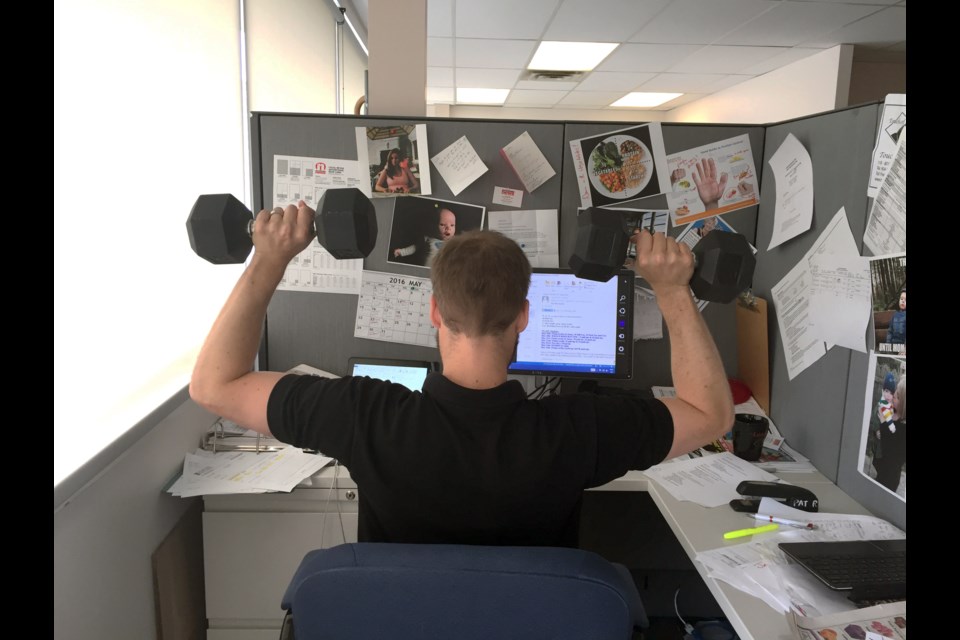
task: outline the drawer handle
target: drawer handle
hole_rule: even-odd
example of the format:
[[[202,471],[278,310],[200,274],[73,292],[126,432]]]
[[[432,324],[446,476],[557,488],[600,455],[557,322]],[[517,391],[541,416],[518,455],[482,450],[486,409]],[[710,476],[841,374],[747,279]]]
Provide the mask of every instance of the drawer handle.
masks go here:
[[[353,490],[347,490],[344,495],[347,500],[351,500],[351,501],[356,499],[356,492]]]

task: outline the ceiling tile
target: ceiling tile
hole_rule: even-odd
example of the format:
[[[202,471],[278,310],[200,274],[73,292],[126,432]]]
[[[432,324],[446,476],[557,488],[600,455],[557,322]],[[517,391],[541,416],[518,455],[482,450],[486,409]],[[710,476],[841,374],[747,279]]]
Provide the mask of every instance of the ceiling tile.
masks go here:
[[[455,74],[455,86],[459,88],[479,88],[512,89],[520,74],[520,70],[461,68],[457,67]]]
[[[565,91],[550,91],[528,90],[512,90],[504,104],[515,105],[521,104],[528,105],[553,106],[564,96],[569,92]]]
[[[525,69],[538,42],[533,40],[500,40],[457,38],[455,42],[456,66],[461,67],[515,69]]]
[[[760,46],[794,46],[807,41],[812,40],[882,9],[875,5],[840,4],[819,2],[802,2],[784,1],[776,7],[717,40],[716,44]]]
[[[809,42],[816,44],[825,43],[830,46],[834,43],[882,45],[892,45],[906,40],[906,7],[890,7],[816,38],[811,38]],[[803,46],[810,46],[806,41]]]
[[[434,37],[451,37],[454,35],[453,28],[453,0],[429,0],[427,3],[427,35]]]
[[[757,76],[752,75],[732,74],[724,77],[709,85],[705,88],[705,92],[713,93],[718,92],[724,89],[729,88],[747,81],[756,77]]]
[[[626,43],[621,45],[596,68],[597,71],[659,72],[664,71],[703,47],[699,45],[645,44]]]
[[[543,36],[543,40],[614,42],[626,41],[671,1],[669,0],[646,0],[642,2],[635,0],[564,0]]]
[[[543,33],[560,0],[457,0],[455,6],[455,37],[505,39],[539,39]]]
[[[630,91],[655,76],[655,74],[647,73],[603,72],[594,71],[587,78],[580,83],[577,90],[596,91]]]
[[[432,38],[427,38],[427,66],[453,66],[453,38]]]
[[[744,69],[758,64],[783,52],[783,48],[771,47],[720,46],[710,46],[702,48],[673,67],[668,71],[682,73],[720,73],[724,74],[741,73]]]
[[[515,89],[542,90],[553,90],[568,91],[574,89],[579,85],[579,81],[547,80],[538,81],[534,80],[521,80],[516,83]]]
[[[427,67],[426,85],[430,87],[454,87],[453,76],[453,67]]]
[[[756,64],[742,69],[741,73],[755,76],[764,74],[823,51],[823,49],[815,48],[795,48],[786,49],[774,56],[766,59]]]
[[[738,28],[744,23],[780,4],[772,0],[726,0],[722,3],[715,0],[676,0],[672,4],[654,18],[632,38],[630,42],[682,44],[709,44],[714,42],[725,33]]]
[[[454,89],[451,87],[427,87],[426,94],[426,102],[430,104],[452,104],[455,102]]]
[[[564,98],[559,101],[558,105],[579,106],[605,107],[624,96],[625,91],[584,91],[578,89],[567,94]]]
[[[710,94],[687,93],[656,108],[656,110],[669,110],[678,107],[682,105],[691,103],[706,97]]]
[[[714,84],[727,77],[723,74],[691,74],[663,73],[640,85],[638,90],[645,92],[678,92],[682,93],[693,92],[705,92],[710,85]]]

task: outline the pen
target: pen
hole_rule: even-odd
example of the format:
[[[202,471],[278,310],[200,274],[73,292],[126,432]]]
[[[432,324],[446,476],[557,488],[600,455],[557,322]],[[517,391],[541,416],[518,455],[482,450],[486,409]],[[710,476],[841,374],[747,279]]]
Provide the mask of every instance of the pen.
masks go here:
[[[752,528],[736,530],[724,533],[724,539],[732,539],[766,532],[775,531],[779,528],[779,525],[774,523]]]
[[[773,523],[777,523],[797,528],[812,530],[817,528],[816,524],[810,522],[806,522],[779,517],[761,514],[748,514],[758,520],[761,520]]]

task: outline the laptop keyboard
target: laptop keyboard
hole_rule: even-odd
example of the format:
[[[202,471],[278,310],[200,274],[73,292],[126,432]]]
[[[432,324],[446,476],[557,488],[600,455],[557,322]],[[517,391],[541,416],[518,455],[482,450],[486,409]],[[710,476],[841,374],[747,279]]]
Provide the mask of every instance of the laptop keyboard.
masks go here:
[[[856,541],[779,543],[779,548],[788,556],[807,569],[832,590],[853,590],[851,597],[881,599],[905,597],[906,579],[906,540],[866,540]]]

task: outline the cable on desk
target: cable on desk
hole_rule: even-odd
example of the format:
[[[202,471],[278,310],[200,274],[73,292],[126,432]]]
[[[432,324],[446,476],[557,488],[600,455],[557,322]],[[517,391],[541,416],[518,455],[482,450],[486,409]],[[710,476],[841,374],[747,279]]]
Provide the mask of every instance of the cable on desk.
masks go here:
[[[677,601],[678,595],[681,587],[678,587],[675,592],[674,599],[674,606],[676,615],[683,625],[685,631],[688,635],[692,635],[694,631],[694,627],[685,621],[679,613]]]
[[[323,516],[321,520],[321,535],[319,548],[324,548],[323,544],[325,533],[325,521],[327,516],[331,493],[337,489],[337,483],[339,468],[339,460],[334,460],[334,476],[325,501],[323,509]],[[342,514],[340,511],[339,498],[336,501],[343,543],[346,542],[343,525]]]

